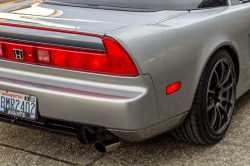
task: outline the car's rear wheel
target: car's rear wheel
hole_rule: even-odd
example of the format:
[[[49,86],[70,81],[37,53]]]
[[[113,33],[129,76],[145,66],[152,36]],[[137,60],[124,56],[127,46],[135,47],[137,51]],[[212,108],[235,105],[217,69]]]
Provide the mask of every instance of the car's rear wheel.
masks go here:
[[[182,125],[172,131],[172,135],[177,138],[185,141],[202,144],[213,144],[219,142],[226,132],[228,128],[233,114],[236,97],[236,74],[234,64],[230,55],[226,50],[219,50],[211,57],[206,66],[202,74],[191,109],[187,117]]]

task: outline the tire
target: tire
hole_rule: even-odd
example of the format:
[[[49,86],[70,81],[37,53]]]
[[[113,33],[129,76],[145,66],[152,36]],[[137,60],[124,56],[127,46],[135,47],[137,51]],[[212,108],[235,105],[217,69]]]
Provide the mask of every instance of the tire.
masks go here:
[[[214,53],[214,54],[210,59],[205,67],[200,80],[191,109],[188,114],[182,125],[171,131],[172,135],[176,138],[188,142],[200,144],[214,144],[219,142],[225,134],[230,124],[234,109],[236,97],[236,76],[235,67],[231,57],[229,53],[225,50],[221,49]]]

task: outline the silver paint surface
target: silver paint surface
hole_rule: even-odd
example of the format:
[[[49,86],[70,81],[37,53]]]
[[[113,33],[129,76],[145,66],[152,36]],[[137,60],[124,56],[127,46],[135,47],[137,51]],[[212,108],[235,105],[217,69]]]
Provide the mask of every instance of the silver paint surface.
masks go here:
[[[249,76],[249,51],[248,36],[250,33],[250,8],[245,4],[226,7],[221,7],[212,9],[198,10],[194,10],[189,13],[154,25],[155,26],[132,25],[108,34],[118,40],[128,51],[138,66],[141,73],[149,73],[152,77],[156,90],[158,102],[159,114],[159,121],[161,122],[176,116],[190,109],[191,107],[201,74],[207,62],[212,54],[217,50],[223,46],[229,46],[235,49],[238,56],[240,68],[239,82],[241,82]],[[179,81],[181,82],[181,90],[171,95],[166,95],[166,86]],[[247,89],[237,95],[238,97],[249,88],[249,84]],[[242,87],[238,86],[238,92],[240,92]]]
[[[153,83],[151,77],[148,75],[143,75],[136,77],[123,77],[100,75],[75,71],[70,71],[62,69],[55,69],[47,67],[5,61],[1,60],[0,62],[0,88],[3,90],[7,90],[32,95],[37,97],[39,105],[38,109],[41,116],[54,118],[81,123],[103,126],[110,128],[126,130],[135,130],[147,128],[158,123],[158,116],[157,103]],[[82,94],[75,93],[74,91],[71,94],[70,90],[75,90],[82,92]],[[6,78],[10,80],[1,79],[2,78]]]
[[[0,78],[7,78],[0,80],[0,89],[37,96],[39,103],[39,113],[43,116],[81,123],[86,123],[105,127],[114,133],[128,140],[143,140],[178,126],[183,120],[182,116],[190,110],[200,77],[207,62],[214,52],[222,47],[230,47],[235,51],[239,64],[239,74],[237,98],[250,88],[250,46],[249,42],[250,28],[250,3],[241,4],[238,0],[231,0],[229,6],[207,9],[188,11],[131,12],[127,11],[106,10],[45,4],[31,0],[0,6],[0,23],[9,23],[88,33],[113,37],[127,50],[137,67],[140,75],[136,77],[113,76],[40,66],[0,60]],[[34,30],[23,28],[4,26],[0,26],[0,38],[23,40],[34,43],[42,43],[105,51],[101,38],[40,30]],[[166,86],[179,81],[181,82],[181,90],[170,95],[166,95]],[[78,91],[86,94],[76,94],[66,92],[59,88]],[[20,84],[16,80],[25,81],[27,85]],[[39,88],[34,85],[40,84]]]

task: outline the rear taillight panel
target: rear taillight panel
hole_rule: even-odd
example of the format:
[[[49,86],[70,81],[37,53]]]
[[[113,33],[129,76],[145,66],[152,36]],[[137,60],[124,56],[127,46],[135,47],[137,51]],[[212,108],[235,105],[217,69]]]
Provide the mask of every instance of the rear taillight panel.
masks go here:
[[[31,63],[36,63],[34,53],[34,44],[30,44],[17,42],[6,41],[2,43],[4,43],[5,57],[7,59],[21,61]]]
[[[26,43],[10,41],[0,40],[0,58],[17,61],[29,63],[34,63],[38,65],[42,65],[63,68],[83,71],[99,73],[116,75],[131,76],[138,76],[138,71],[133,61],[129,55],[121,45],[115,40],[109,37],[104,37],[103,42],[106,49],[106,52],[97,51],[93,51],[63,47],[47,45]]]
[[[51,46],[41,45],[39,45],[35,47],[36,53],[37,63],[42,65],[46,65],[65,68],[80,70],[97,72],[108,73],[110,68],[108,63],[108,59],[105,53],[103,52],[90,52],[83,50],[75,49],[71,49],[63,47]]]

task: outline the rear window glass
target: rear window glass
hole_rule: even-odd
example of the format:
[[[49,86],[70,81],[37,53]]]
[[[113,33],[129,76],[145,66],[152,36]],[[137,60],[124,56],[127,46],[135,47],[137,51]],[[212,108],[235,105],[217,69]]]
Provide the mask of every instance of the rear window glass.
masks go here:
[[[193,9],[206,8],[222,6],[226,6],[227,4],[227,0],[47,0],[47,2],[60,2],[72,4],[78,4],[90,6],[96,6],[101,7],[99,6],[111,7],[126,8],[139,9],[160,10],[188,10]]]

